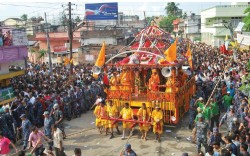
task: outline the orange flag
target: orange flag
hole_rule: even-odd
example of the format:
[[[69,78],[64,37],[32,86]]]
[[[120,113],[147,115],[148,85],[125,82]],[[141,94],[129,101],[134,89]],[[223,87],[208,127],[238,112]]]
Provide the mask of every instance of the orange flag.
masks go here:
[[[177,56],[176,57],[177,43],[177,37],[176,40],[174,42],[164,53],[166,56],[166,61],[170,62],[174,62],[175,61]]]
[[[190,49],[190,45],[186,54],[186,57],[188,57],[188,63],[191,69],[193,69],[192,57],[192,53]]]
[[[66,66],[70,63],[70,59],[66,57],[64,57],[64,65]]]
[[[102,47],[100,51],[97,59],[95,63],[95,66],[102,67],[104,65],[105,61],[105,46],[106,48],[105,42],[103,42]]]

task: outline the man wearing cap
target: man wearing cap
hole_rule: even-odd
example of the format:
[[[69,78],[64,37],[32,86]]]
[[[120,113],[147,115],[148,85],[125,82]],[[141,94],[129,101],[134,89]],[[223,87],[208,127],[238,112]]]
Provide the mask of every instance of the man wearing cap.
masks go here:
[[[108,114],[108,118],[116,118],[119,116],[118,112],[119,114],[117,107],[114,105],[112,100],[109,100],[108,103],[107,110]],[[118,126],[116,122],[116,121],[109,120],[109,127],[111,131],[111,134],[110,139],[112,139],[114,137],[113,132],[113,128],[116,128],[117,129],[117,133],[120,134],[120,132],[118,128]]]
[[[126,144],[125,146],[125,150],[122,151],[120,155],[121,156],[137,156],[137,154],[132,150],[131,145],[132,144]]]
[[[151,116],[151,120],[153,124],[153,131],[156,136],[156,139],[159,143],[161,140],[161,135],[163,132],[163,123],[162,118],[163,120],[163,115],[162,111],[161,111],[159,106],[157,106],[156,105],[155,110],[154,109]]]
[[[207,140],[207,134],[210,132],[208,123],[204,122],[203,120],[203,116],[202,114],[198,114],[198,121],[195,126],[196,131],[197,145],[197,149],[198,153],[201,152],[201,143],[204,146],[205,150],[206,153],[208,147]]]
[[[45,136],[46,136],[50,139],[52,139],[52,128],[54,124],[53,118],[50,116],[49,117],[49,113],[50,112],[46,111],[43,113],[44,117],[44,132]],[[52,150],[52,144],[50,141],[49,146],[50,150]]]
[[[58,125],[56,126],[62,131],[64,139],[65,137],[66,139],[66,135],[64,130],[63,119],[63,114],[61,110],[60,111],[59,106],[56,102],[56,104],[54,104],[53,109],[51,113],[51,115],[54,121],[54,125]]]
[[[121,110],[119,118],[123,117],[121,118],[125,120],[130,120],[134,119],[133,114],[133,110],[129,107],[129,103],[125,103],[125,107]],[[125,133],[126,129],[129,129],[130,133],[131,132],[134,130],[130,127],[132,126],[131,122],[129,122],[123,121],[123,132],[122,139],[125,139]]]
[[[225,111],[228,111],[229,108],[232,104],[233,97],[231,96],[230,95],[230,91],[227,91],[227,94],[223,96],[222,101],[223,99]]]
[[[234,110],[234,108],[231,104],[230,109],[230,111],[224,114],[224,115],[221,119],[219,126],[220,128],[225,121],[226,121],[227,125],[227,129],[228,133],[232,132],[233,124],[233,118],[237,118],[237,115]]]
[[[32,125],[30,121],[27,119],[25,114],[22,114],[20,117],[22,121],[22,126],[18,129],[22,129],[22,133],[23,145],[23,150],[25,150],[28,144],[28,141],[31,130]]]
[[[212,146],[214,142],[216,142],[224,144],[226,143],[222,140],[221,135],[221,133],[219,133],[219,129],[216,127],[213,128],[213,133],[212,133],[208,142],[208,145],[211,146]]]
[[[140,121],[147,122],[151,121],[150,120],[151,113],[149,109],[147,108],[145,103],[142,103],[142,107],[138,110],[137,114],[139,122]],[[140,132],[141,130],[142,135],[141,139],[144,139],[146,142],[147,138],[147,133],[150,127],[150,124],[144,124],[140,123],[139,126]]]

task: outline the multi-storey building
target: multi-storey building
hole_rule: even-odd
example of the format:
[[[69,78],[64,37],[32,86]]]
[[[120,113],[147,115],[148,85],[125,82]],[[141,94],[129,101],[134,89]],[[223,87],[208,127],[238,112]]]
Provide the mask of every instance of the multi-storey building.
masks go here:
[[[213,46],[218,47],[223,43],[226,35],[230,35],[230,31],[224,26],[231,22],[232,26],[235,28],[237,27],[238,23],[242,21],[242,19],[247,15],[245,14],[244,13],[245,9],[249,7],[249,3],[247,2],[235,2],[237,3],[233,3],[230,5],[221,5],[213,7],[206,9],[201,12],[201,30],[202,36],[201,39],[203,40],[201,41]]]

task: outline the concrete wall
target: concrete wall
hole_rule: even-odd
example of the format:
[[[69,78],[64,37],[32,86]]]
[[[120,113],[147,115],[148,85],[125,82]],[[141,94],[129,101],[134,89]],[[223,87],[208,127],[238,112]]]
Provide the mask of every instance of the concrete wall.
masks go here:
[[[50,42],[50,46],[51,52],[54,52],[54,47],[57,46],[65,46],[65,43],[68,41],[62,40],[53,40],[51,41]],[[40,50],[43,49],[47,50],[47,41],[39,41],[39,44]],[[81,43],[77,40],[73,40],[72,45],[74,50],[75,49],[76,49],[80,47],[81,45]]]
[[[81,39],[82,39],[94,38],[92,37],[97,38],[114,37],[122,37],[124,36],[123,31],[122,29],[118,29],[114,30],[100,30],[86,31],[82,31],[81,34]]]
[[[111,38],[107,37],[105,38],[93,38],[85,39],[81,40],[82,45],[97,44],[101,44],[105,41],[106,44],[117,45],[117,39],[115,38]]]
[[[59,38],[68,38],[68,33],[66,32],[51,32],[50,31],[49,36],[51,39],[56,38],[56,39]],[[44,33],[36,33],[36,39],[38,40],[42,40],[40,39],[46,40],[46,34]],[[73,33],[73,37],[76,38],[80,38],[80,31],[76,31]]]
[[[7,20],[3,21],[3,25],[8,26],[24,26],[25,25],[25,21],[21,21],[12,19],[11,18],[9,19],[5,19]]]
[[[197,21],[195,21],[190,20],[184,24],[188,24],[187,25],[185,32],[186,33],[192,33],[190,34],[195,33],[199,33],[200,31],[199,26],[197,26],[201,23]]]
[[[220,5],[222,6],[218,6],[206,9],[201,12],[201,17],[204,18],[223,17],[243,17],[247,15],[244,14],[244,10],[249,6],[247,5]]]
[[[1,63],[0,66],[0,76],[1,74],[5,74],[9,73],[9,63]]]

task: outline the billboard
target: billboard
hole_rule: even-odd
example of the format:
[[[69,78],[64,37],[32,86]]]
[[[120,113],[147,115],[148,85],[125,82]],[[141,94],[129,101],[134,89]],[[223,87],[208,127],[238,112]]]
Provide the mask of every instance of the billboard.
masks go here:
[[[27,36],[25,29],[18,29],[4,28],[0,28],[0,36],[4,36],[2,37],[0,37],[1,41],[0,39],[0,46],[22,46],[26,45],[26,46],[28,45],[28,41]]]
[[[26,32],[24,29],[12,29],[12,42],[13,46],[19,46],[28,45],[28,40]]]
[[[117,20],[118,18],[118,3],[92,3],[90,4],[85,4],[85,12],[86,20]]]

